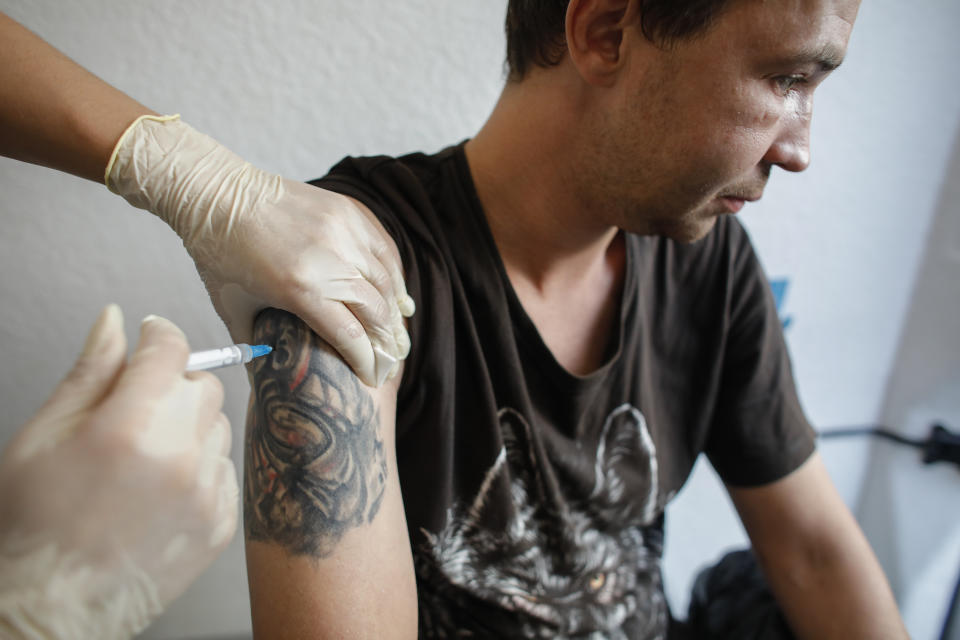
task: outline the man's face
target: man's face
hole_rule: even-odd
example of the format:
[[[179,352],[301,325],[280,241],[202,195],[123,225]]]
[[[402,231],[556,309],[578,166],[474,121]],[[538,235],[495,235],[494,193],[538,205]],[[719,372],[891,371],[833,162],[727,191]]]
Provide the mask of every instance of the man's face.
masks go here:
[[[860,0],[733,0],[708,32],[663,50],[651,46],[637,28],[628,29],[624,42],[627,57],[623,74],[600,115],[591,122],[587,155],[590,191],[605,200],[605,208],[618,218],[612,224],[635,232],[668,236],[686,242],[705,236],[720,214],[737,212],[745,202],[760,198],[773,165],[792,171],[803,171],[809,163],[809,133],[814,89],[843,58]]]

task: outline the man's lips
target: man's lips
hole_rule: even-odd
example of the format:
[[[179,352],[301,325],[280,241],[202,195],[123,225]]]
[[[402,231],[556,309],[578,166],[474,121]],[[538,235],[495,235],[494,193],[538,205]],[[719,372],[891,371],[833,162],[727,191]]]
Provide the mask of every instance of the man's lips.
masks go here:
[[[753,202],[759,200],[762,194],[757,194],[741,195],[725,195],[720,197],[721,202],[723,202],[726,208],[732,213],[737,213],[743,208],[746,202]]]

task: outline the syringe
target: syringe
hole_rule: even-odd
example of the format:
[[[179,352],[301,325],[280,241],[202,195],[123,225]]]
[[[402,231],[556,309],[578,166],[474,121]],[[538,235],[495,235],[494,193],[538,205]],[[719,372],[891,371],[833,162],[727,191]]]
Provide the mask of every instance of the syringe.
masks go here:
[[[195,371],[215,369],[249,362],[254,358],[268,354],[272,351],[272,347],[265,345],[250,345],[241,343],[222,348],[191,353],[185,371]]]

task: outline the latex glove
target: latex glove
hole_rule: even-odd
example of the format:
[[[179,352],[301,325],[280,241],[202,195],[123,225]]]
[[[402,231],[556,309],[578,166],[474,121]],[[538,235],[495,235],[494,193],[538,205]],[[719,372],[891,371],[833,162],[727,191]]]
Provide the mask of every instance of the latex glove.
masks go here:
[[[378,386],[396,372],[411,348],[401,315],[411,316],[415,306],[406,292],[399,255],[381,224],[347,197],[261,171],[173,116],[146,116],[133,123],[118,143],[106,174],[106,185],[135,206],[155,213],[177,232],[194,261],[216,308],[236,342],[250,342],[256,311],[273,306],[297,314],[339,353],[367,385]]]
[[[230,426],[222,412],[223,386],[209,373],[183,373],[189,349],[182,333],[171,322],[158,318],[144,320],[138,348],[125,364],[126,344],[119,307],[105,308],[92,331],[75,366],[36,415],[18,432],[0,457],[0,638],[127,639],[144,628],[210,564],[228,543],[236,529],[239,499],[235,467],[229,458]]]

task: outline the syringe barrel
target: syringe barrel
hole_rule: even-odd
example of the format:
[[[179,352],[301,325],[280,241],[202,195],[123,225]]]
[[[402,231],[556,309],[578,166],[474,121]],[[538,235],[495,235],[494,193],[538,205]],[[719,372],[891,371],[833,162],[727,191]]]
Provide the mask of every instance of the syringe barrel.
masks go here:
[[[239,345],[232,345],[223,348],[200,352],[192,353],[189,358],[186,369],[188,371],[206,370],[228,366],[243,362],[244,354]],[[250,354],[247,354],[248,360]]]

